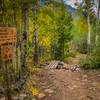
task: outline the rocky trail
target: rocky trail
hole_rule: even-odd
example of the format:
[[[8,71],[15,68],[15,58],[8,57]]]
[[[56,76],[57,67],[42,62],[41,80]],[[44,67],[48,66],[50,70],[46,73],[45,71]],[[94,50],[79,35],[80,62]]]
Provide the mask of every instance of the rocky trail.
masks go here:
[[[17,99],[15,98],[14,100],[100,100],[100,71],[98,70],[85,70],[80,68],[77,63],[79,59],[79,57],[78,57],[74,59],[69,63],[65,63],[58,61],[50,61],[49,63],[41,65],[43,66],[43,67],[39,69],[39,71],[34,74],[30,75],[27,79],[20,94],[19,94]],[[38,96],[37,98],[29,99],[24,99],[28,94],[29,89],[32,85],[38,89]],[[0,100],[4,100],[5,99],[0,99]]]
[[[42,75],[43,73],[41,80],[40,79],[41,88],[41,92],[45,94],[42,99],[45,100],[100,100],[100,75],[99,77],[100,71],[94,70],[90,71],[86,71],[80,68],[78,68],[76,64],[77,62],[78,61],[74,60],[72,62],[68,64],[64,63],[64,68],[56,69],[55,70],[55,66],[59,63],[58,62],[54,62],[57,63],[54,65],[52,61],[49,65],[49,67],[47,66],[43,69],[42,70]]]

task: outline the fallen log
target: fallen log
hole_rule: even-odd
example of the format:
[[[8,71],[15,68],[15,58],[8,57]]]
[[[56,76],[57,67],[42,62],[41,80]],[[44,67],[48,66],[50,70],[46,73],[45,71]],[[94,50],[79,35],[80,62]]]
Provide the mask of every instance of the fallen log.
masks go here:
[[[26,78],[29,76],[29,72],[27,72],[25,76],[24,74],[24,77],[17,82],[14,86],[14,90],[16,91],[20,91],[25,83],[26,82]]]

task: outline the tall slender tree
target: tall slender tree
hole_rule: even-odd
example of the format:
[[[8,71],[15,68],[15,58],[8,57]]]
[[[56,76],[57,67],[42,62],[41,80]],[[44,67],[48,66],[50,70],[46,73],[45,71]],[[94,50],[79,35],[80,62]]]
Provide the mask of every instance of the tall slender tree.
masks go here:
[[[33,3],[32,8],[34,16],[34,20],[33,24],[34,28],[34,39],[33,37],[34,45],[34,52],[33,54],[34,56],[33,55],[34,65],[36,65],[38,64],[38,39],[37,26],[37,10],[38,4],[38,0],[35,0]]]
[[[97,18],[96,24],[98,25],[99,23],[99,19],[100,9],[100,0],[96,0],[98,1],[96,2],[98,5]],[[96,30],[97,28],[96,32],[95,45],[98,46],[98,26],[97,26]]]
[[[83,13],[87,19],[88,30],[87,41],[87,51],[89,55],[91,51],[91,27],[90,18],[93,13],[93,9],[92,9],[94,4],[94,0],[82,0],[84,1],[84,5],[79,5],[79,10],[80,8],[82,13],[83,11]]]
[[[23,32],[22,39],[22,47],[23,45],[22,49],[23,47],[22,52],[22,65],[24,68],[26,63],[27,49],[27,33],[26,28],[27,30],[26,25],[26,21],[27,17],[26,19],[27,7],[27,3],[22,0],[22,8],[21,6],[22,12],[22,34]]]

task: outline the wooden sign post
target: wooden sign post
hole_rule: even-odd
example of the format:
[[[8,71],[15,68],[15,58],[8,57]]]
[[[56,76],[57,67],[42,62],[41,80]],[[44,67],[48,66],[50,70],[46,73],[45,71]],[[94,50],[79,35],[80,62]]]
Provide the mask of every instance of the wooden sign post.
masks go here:
[[[0,44],[14,43],[18,42],[17,41],[17,35],[16,28],[12,28],[0,27]]]
[[[9,72],[8,61],[13,59],[13,46],[12,45],[8,45],[8,43],[16,43],[17,41],[17,33],[16,28],[12,28],[0,27],[0,44],[2,45],[1,48],[1,55],[2,61],[4,65],[3,68],[4,77],[4,81],[5,85],[4,83],[5,89],[5,100],[12,100],[11,95],[10,83]]]
[[[12,60],[13,58],[13,46],[11,45],[5,45],[1,47],[1,57],[3,62],[5,62],[9,60]]]

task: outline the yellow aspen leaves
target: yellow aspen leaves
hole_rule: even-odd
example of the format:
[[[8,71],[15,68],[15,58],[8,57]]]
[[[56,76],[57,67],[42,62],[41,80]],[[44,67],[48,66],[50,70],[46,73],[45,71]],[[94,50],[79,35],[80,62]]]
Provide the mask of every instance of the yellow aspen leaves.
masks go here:
[[[38,94],[38,90],[36,88],[32,87],[31,86],[30,90],[32,94],[33,97],[36,97]]]

